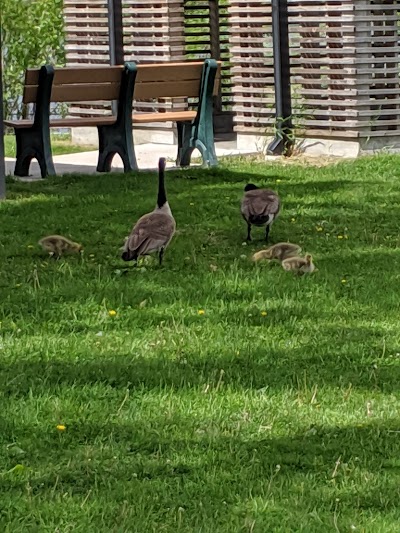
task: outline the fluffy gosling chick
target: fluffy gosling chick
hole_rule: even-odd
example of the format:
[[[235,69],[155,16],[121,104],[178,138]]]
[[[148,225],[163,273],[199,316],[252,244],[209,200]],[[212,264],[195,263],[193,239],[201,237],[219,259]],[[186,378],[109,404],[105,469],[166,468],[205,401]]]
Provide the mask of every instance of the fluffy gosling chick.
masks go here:
[[[313,262],[312,256],[310,254],[306,254],[305,258],[296,256],[287,258],[282,261],[282,266],[284,270],[296,272],[297,274],[302,275],[306,273],[311,273],[316,270],[316,268]]]
[[[153,252],[158,252],[159,256],[159,263],[161,266],[164,252],[175,233],[176,224],[167,199],[164,181],[164,174],[166,163],[165,158],[159,158],[159,165],[158,194],[156,208],[150,213],[144,215],[137,221],[132,230],[123,247],[122,260],[127,261],[137,261],[140,256],[147,255]]]
[[[252,258],[255,262],[265,259],[268,260],[274,260],[283,261],[284,259],[298,255],[301,251],[301,247],[299,245],[290,243],[282,242],[283,243],[278,243],[264,250],[255,253]]]
[[[241,213],[247,224],[248,229],[247,240],[251,242],[251,226],[266,226],[265,237],[267,243],[268,241],[270,227],[280,212],[280,200],[277,194],[272,189],[263,189],[249,183],[245,186],[244,191],[245,193],[242,199],[241,206]]]
[[[54,257],[58,258],[65,253],[79,253],[83,251],[83,248],[81,244],[74,242],[63,236],[59,235],[49,235],[39,240],[38,244],[46,251],[50,253]]]

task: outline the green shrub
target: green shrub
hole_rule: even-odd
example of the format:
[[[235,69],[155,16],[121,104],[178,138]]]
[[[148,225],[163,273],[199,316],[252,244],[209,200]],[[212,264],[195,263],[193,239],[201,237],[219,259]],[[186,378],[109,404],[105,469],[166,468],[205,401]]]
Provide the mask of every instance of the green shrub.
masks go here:
[[[24,115],[23,105],[21,99],[25,69],[31,67],[38,67],[46,63],[65,65],[63,5],[63,0],[2,0],[2,39],[4,90],[5,118],[15,117],[19,118]]]

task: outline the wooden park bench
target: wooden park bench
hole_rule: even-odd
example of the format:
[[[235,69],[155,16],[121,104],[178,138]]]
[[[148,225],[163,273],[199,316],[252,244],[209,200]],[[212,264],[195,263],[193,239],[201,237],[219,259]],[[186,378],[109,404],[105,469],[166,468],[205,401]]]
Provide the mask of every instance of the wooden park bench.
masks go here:
[[[123,161],[125,171],[137,168],[133,147],[131,113],[133,91],[136,73],[136,64],[128,63],[124,66],[102,66],[57,68],[47,65],[37,69],[26,70],[23,103],[35,103],[35,111],[33,120],[4,121],[4,125],[14,127],[16,138],[16,164],[14,174],[18,176],[28,176],[31,159],[37,159],[40,166],[42,177],[56,174],[52,157],[50,138],[50,128],[67,128],[81,126],[94,126],[98,128],[99,138],[99,153],[97,169],[100,173],[110,170],[112,159],[117,152]],[[118,100],[118,111],[116,116],[102,116],[91,118],[74,118],[54,119],[50,117],[50,102],[76,102],[111,101]]]
[[[40,69],[30,69],[26,70],[23,103],[35,103],[35,112],[33,120],[5,121],[5,126],[14,127],[17,147],[15,176],[28,176],[31,159],[37,159],[41,169],[42,177],[55,174],[50,141],[50,128],[66,128],[88,126],[97,127],[99,138],[98,172],[110,172],[113,156],[118,153],[123,161],[125,172],[138,169],[135,155],[132,130],[135,124],[172,121],[177,122],[178,140],[177,165],[188,166],[193,149],[199,149],[205,165],[217,165],[214,143],[213,122],[213,96],[218,93],[220,78],[220,63],[208,58],[203,62],[187,62],[137,65],[129,62],[122,66],[96,66],[56,68],[44,66]],[[118,100],[117,115],[108,115],[89,118],[76,117],[63,119],[50,117],[50,103],[55,102],[89,102]],[[160,98],[198,98],[197,110],[144,113],[132,113],[132,100],[146,100]]]

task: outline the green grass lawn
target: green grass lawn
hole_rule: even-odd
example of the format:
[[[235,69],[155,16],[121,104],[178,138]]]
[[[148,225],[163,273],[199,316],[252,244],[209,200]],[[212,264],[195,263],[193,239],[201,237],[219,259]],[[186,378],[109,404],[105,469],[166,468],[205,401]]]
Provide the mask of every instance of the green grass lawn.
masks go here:
[[[77,145],[72,144],[71,140],[71,136],[67,134],[51,134],[51,140],[52,150],[53,156],[59,155],[70,154],[87,151],[93,150],[97,150],[97,146],[87,145],[89,146]],[[10,134],[4,136],[5,154],[6,157],[15,157],[16,153],[15,136]]]
[[[8,200],[0,205],[0,324],[0,481],[1,493],[0,530],[6,532],[193,532],[197,533],[348,532],[398,533],[400,516],[400,247],[400,157],[386,155],[319,168],[294,164],[284,166],[234,159],[211,171],[195,169],[167,172],[167,190],[178,229],[160,269],[156,261],[126,271],[119,249],[137,217],[155,207],[156,174],[61,177],[33,183],[8,182]],[[295,277],[277,265],[251,263],[251,253],[263,247],[263,229],[253,229],[254,242],[244,246],[246,228],[238,210],[242,191],[248,181],[273,187],[282,197],[283,209],[270,234],[272,243],[291,239],[313,254],[319,272],[307,277]],[[38,238],[49,233],[61,233],[85,244],[85,254],[56,261],[48,259],[37,245]]]

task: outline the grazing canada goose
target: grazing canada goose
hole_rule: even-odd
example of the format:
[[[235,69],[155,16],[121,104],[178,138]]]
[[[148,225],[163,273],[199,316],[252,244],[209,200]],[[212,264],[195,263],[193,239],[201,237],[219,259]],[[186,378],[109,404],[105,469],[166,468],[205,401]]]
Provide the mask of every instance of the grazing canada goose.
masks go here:
[[[77,253],[82,252],[83,248],[81,244],[72,241],[63,236],[59,235],[49,235],[39,240],[38,244],[46,251],[50,253],[53,257],[59,258],[64,252]]]
[[[125,243],[123,248],[122,259],[125,261],[137,261],[140,256],[147,255],[153,252],[158,252],[160,266],[162,263],[163,255],[175,232],[176,224],[167,200],[164,182],[164,177],[166,161],[165,158],[159,158],[159,172],[157,205],[152,212],[144,215],[137,221]]]
[[[253,184],[247,184],[244,189],[245,193],[242,199],[241,206],[241,213],[248,226],[247,240],[251,242],[251,226],[266,226],[266,232],[265,234],[266,242],[268,242],[268,238],[270,227],[275,219],[278,215],[280,210],[280,200],[277,194],[270,189],[262,189]]]
[[[278,243],[272,246],[267,249],[257,252],[252,256],[253,261],[258,261],[263,259],[270,260],[274,260],[283,261],[284,259],[298,255],[301,251],[301,247],[299,245],[290,243],[282,242],[283,243]]]
[[[297,257],[290,257],[282,261],[282,267],[287,271],[292,271],[297,273],[301,275],[305,273],[311,273],[316,270],[311,254],[307,254],[304,258],[296,256]]]

